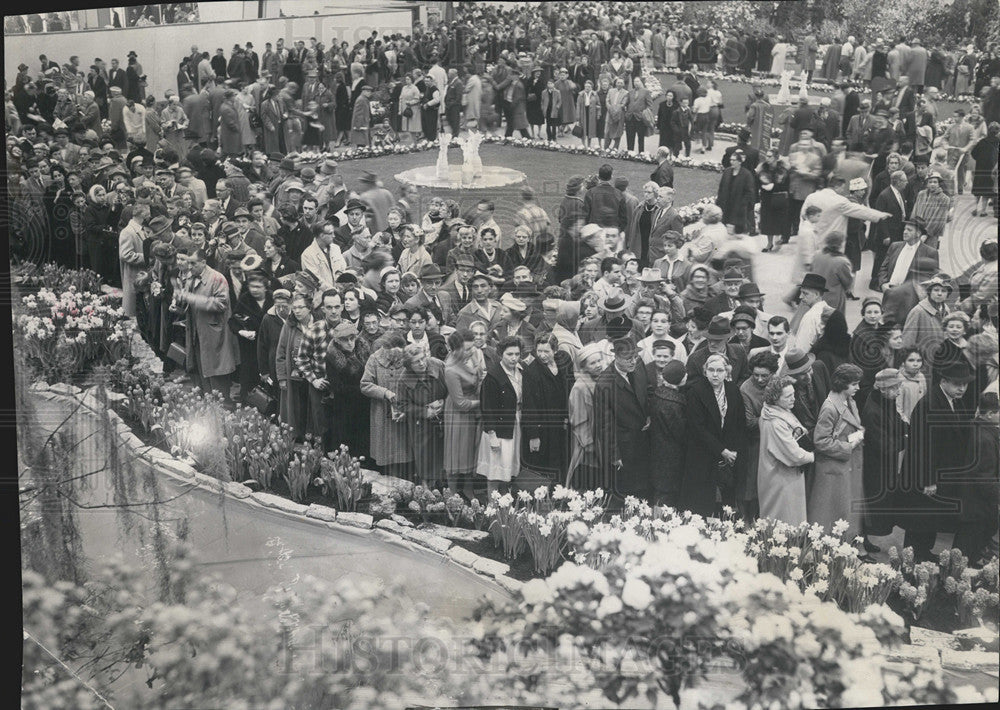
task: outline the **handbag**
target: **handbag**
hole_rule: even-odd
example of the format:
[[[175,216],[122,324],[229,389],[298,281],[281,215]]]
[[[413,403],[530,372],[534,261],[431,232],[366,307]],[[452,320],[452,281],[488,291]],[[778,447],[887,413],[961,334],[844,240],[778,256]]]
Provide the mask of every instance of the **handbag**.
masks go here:
[[[185,346],[182,345],[176,342],[171,342],[167,352],[167,357],[180,366],[185,366],[187,354]]]
[[[403,117],[408,119],[413,117],[413,111],[411,106],[406,106],[403,111],[402,114]]]
[[[265,416],[272,412],[276,403],[276,399],[270,391],[262,385],[259,384],[251,390],[247,397],[247,404],[252,407]]]
[[[571,132],[573,136],[582,139],[584,135],[584,130],[580,124],[577,124],[572,127]]]

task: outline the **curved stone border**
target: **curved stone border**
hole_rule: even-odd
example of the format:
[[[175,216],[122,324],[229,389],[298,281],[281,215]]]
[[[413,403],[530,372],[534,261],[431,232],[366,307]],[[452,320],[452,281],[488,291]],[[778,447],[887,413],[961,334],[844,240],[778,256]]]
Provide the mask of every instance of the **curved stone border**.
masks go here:
[[[353,512],[339,512],[333,508],[318,504],[304,505],[271,493],[254,491],[239,482],[223,482],[197,471],[192,460],[181,460],[139,439],[117,412],[110,408],[106,411],[119,440],[129,454],[139,458],[152,466],[153,470],[186,485],[194,486],[232,498],[246,504],[266,508],[344,533],[358,535],[373,535],[387,542],[413,551],[428,552],[471,571],[510,594],[519,591],[523,583],[508,576],[509,565],[480,556],[453,543],[451,539],[415,527],[405,520],[382,519],[375,524],[371,515]],[[100,416],[101,408],[93,387],[86,390],[62,382],[51,386],[35,382],[29,388],[30,393],[49,399],[57,398],[72,400],[92,414]],[[125,399],[123,394],[107,391],[108,403]]]

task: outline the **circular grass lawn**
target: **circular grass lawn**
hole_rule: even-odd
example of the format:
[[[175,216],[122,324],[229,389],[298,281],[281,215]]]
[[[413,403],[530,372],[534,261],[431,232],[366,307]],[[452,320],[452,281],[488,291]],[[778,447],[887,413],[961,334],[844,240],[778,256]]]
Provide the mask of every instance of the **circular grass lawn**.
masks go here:
[[[629,180],[629,193],[641,198],[643,184],[648,181],[656,165],[624,160],[606,160],[599,157],[569,154],[538,149],[493,145],[483,145],[480,152],[484,166],[497,165],[521,171],[527,176],[525,183],[534,189],[538,201],[555,222],[558,207],[564,196],[566,180],[571,176],[596,174],[600,165],[606,162],[613,166],[615,177],[623,176]],[[459,201],[463,213],[481,199],[492,199],[496,206],[496,220],[505,233],[515,225],[515,214],[523,204],[520,197],[521,184],[497,189],[455,190],[432,188],[418,188],[420,199],[419,212],[421,216],[427,211],[426,201],[434,194]],[[409,169],[436,164],[437,151],[431,150],[425,152],[346,161],[341,162],[338,169],[343,175],[349,189],[358,187],[358,179],[364,171],[371,171],[380,177],[385,187],[397,195],[400,187],[394,176]],[[676,206],[684,206],[707,196],[717,195],[720,173],[677,167],[675,173]],[[462,164],[462,151],[456,146],[449,150],[449,164]],[[646,144],[647,151],[656,148],[654,139]]]

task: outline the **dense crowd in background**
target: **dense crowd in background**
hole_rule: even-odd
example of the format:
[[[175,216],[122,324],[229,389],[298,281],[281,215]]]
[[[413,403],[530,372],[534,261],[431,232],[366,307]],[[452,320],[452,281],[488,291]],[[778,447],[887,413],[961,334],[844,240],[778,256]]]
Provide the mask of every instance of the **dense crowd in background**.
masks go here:
[[[901,524],[920,558],[928,557],[938,530],[957,530],[955,545],[975,559],[988,547],[997,523],[997,241],[976,245],[982,258],[963,274],[941,273],[938,249],[970,176],[976,217],[996,214],[999,79],[989,58],[976,60],[973,81],[992,70],[980,100],[955,121],[937,122],[933,83],[886,68],[887,91],[844,47],[831,77],[841,88],[817,108],[804,101],[789,109],[774,147],[752,147],[763,89],[748,100],[748,126],[724,155],[718,195],[687,228],[674,203],[672,160],[695,132],[710,151],[720,100],[717,88],[698,79],[698,64],[714,64],[719,45],[707,29],[671,30],[658,3],[581,3],[582,13],[544,2],[539,8],[467,9],[453,25],[326,48],[316,41],[205,52],[195,47],[178,62],[177,90],[151,97],[137,53],[79,72],[79,60],[20,67],[6,110],[12,249],[17,258],[91,268],[122,291],[123,307],[171,375],[272,414],[329,451],[343,444],[386,473],[480,497],[492,489],[557,482],[711,514],[730,504],[746,516],[824,523],[845,519],[857,535],[885,535]],[[538,136],[543,123],[550,139],[566,133],[643,151],[645,136],[660,132],[656,167],[636,195],[607,162],[567,179],[557,214],[546,213],[530,187],[520,188],[514,227],[501,228],[490,196],[462,204],[404,187],[395,195],[370,171],[349,186],[326,148],[494,131]],[[751,242],[761,234],[771,252],[794,240],[797,266],[785,294],[760,293]],[[865,248],[876,253],[860,322],[851,333],[845,315]],[[642,81],[643,65],[673,66],[681,70],[656,109]],[[958,483],[942,472],[965,455],[966,475]],[[783,299],[792,317],[769,314],[764,298]],[[754,47],[762,67],[774,55],[759,36]],[[961,517],[941,501],[962,500]],[[855,79],[874,93],[862,100]]]

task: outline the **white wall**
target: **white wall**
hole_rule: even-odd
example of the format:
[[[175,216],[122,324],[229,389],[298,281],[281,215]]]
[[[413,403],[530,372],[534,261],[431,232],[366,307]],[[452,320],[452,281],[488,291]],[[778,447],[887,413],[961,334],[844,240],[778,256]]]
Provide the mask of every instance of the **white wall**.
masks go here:
[[[28,64],[34,74],[38,69],[37,57],[42,53],[62,65],[73,55],[79,56],[81,66],[87,68],[97,56],[110,65],[110,58],[118,58],[124,68],[128,51],[134,50],[147,77],[148,92],[160,98],[167,89],[177,90],[176,78],[179,62],[190,53],[192,44],[214,55],[216,48],[222,47],[228,56],[234,44],[243,45],[250,40],[259,56],[263,53],[265,44],[283,36],[286,43],[316,37],[327,45],[346,40],[352,44],[369,36],[373,29],[383,33],[410,33],[412,24],[410,9],[375,11],[357,9],[342,11],[336,15],[279,18],[155,26],[151,27],[89,30],[32,35],[15,35],[4,37],[4,74],[8,86],[12,86],[20,63]]]

